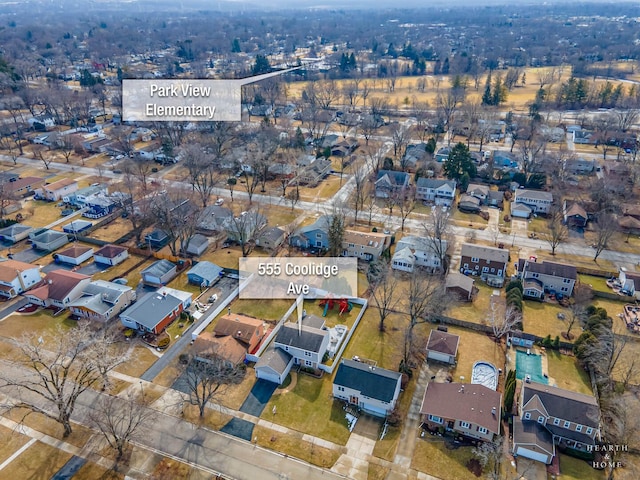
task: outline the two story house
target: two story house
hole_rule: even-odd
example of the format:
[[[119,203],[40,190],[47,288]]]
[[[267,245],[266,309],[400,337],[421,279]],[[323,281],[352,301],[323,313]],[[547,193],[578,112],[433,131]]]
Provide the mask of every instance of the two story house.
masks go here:
[[[345,230],[343,235],[342,246],[342,255],[348,257],[355,257],[363,260],[370,261],[377,259],[390,244],[390,236],[384,233],[370,232],[362,232],[351,230]]]
[[[460,272],[466,275],[480,276],[481,279],[491,286],[503,286],[505,277],[507,264],[509,260],[509,254],[508,250],[485,246],[463,243],[461,250]]]
[[[429,382],[425,391],[420,411],[423,423],[427,428],[433,431],[443,429],[443,431],[453,432],[472,439],[484,441],[493,441],[500,432],[501,406],[501,394],[483,385],[478,384],[441,383]]]
[[[10,299],[16,297],[17,295],[26,291],[41,281],[40,270],[38,266],[14,260],[5,260],[0,262],[0,296]]]
[[[524,382],[522,388],[518,405],[519,409],[519,417],[514,418],[513,427],[513,454],[541,462],[547,464],[551,463],[556,453],[556,446],[580,451],[583,455],[589,453],[591,447],[600,441],[600,411],[597,400],[594,396],[574,392],[534,382],[528,383]]]
[[[517,264],[517,276],[522,279],[524,289],[523,295],[530,298],[543,299],[545,294],[549,294],[567,296],[571,296],[577,279],[577,270],[575,266],[546,261],[538,262],[532,260],[520,259]]]
[[[410,176],[408,173],[400,171],[384,170],[379,170],[375,183],[375,196],[378,198],[390,198],[391,196],[398,195],[402,196],[402,192],[407,191],[410,183]]]
[[[635,297],[636,299],[640,299],[640,273],[632,273],[628,271],[625,267],[621,267],[619,271],[618,283],[620,284],[621,292],[627,295]]]
[[[324,215],[318,218],[313,224],[301,228],[289,236],[289,244],[294,247],[306,249],[313,248],[324,249],[328,249],[329,245],[328,233],[329,221],[329,216]]]
[[[65,178],[43,186],[35,190],[36,197],[51,201],[58,201],[78,190],[78,182],[70,178]]]
[[[531,209],[534,214],[546,214],[550,211],[553,201],[553,195],[549,192],[535,190],[519,189],[515,191],[514,204],[521,204],[525,205]]]
[[[343,359],[338,367],[333,383],[333,396],[357,407],[361,410],[374,416],[385,417],[391,413],[395,407],[401,390],[401,373],[388,370],[354,360]]]
[[[392,268],[398,270],[412,273],[415,267],[422,267],[432,272],[441,271],[443,267],[441,257],[446,254],[448,244],[444,239],[437,245],[433,244],[434,240],[417,236],[409,235],[404,237],[397,243],[391,264]]]
[[[432,203],[436,205],[451,206],[455,200],[456,186],[456,180],[451,180],[437,179],[421,177],[417,180],[416,189],[416,199],[428,203]]]
[[[136,291],[130,287],[103,280],[96,280],[85,286],[80,297],[68,304],[69,308],[72,314],[81,318],[103,322],[109,321],[134,302],[136,298]]]

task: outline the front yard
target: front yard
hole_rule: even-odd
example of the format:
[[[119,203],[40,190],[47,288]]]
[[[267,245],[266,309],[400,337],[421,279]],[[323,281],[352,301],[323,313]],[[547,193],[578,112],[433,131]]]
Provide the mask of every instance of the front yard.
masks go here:
[[[467,462],[475,456],[472,453],[472,447],[461,447],[454,449],[449,449],[441,438],[426,434],[424,439],[418,439],[411,464],[411,468],[433,476],[442,480],[469,480],[478,478],[467,468]]]

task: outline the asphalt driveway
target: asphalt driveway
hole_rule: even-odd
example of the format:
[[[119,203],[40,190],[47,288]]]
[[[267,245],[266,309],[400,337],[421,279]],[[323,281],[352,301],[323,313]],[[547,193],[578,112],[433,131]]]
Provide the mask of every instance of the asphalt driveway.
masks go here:
[[[259,417],[273,394],[278,385],[272,382],[261,379],[259,378],[240,408],[240,411],[256,417]]]

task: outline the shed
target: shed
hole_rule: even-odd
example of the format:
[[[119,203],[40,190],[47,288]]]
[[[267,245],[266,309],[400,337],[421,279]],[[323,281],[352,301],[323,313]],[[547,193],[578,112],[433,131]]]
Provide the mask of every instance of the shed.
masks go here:
[[[66,263],[74,265],[79,265],[90,258],[93,254],[94,251],[92,247],[78,245],[74,245],[59,252],[53,255],[54,261],[57,263]]]
[[[177,266],[168,260],[162,259],[155,262],[141,271],[142,280],[145,284],[153,286],[161,286],[165,285],[177,275]]]
[[[431,330],[427,346],[427,358],[430,359],[453,365],[456,361],[456,357],[460,338],[458,335],[452,334],[438,330]]]

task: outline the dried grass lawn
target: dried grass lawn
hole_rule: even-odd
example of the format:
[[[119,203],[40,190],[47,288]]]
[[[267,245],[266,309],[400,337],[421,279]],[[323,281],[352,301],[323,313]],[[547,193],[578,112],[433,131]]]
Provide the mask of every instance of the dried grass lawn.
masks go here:
[[[60,470],[72,456],[72,455],[49,445],[37,441],[5,467],[2,471],[2,478],[27,480],[28,479],[50,479]]]
[[[29,437],[18,432],[3,426],[0,426],[0,463],[3,462],[29,441]]]
[[[115,368],[117,372],[134,377],[139,377],[159,358],[151,352],[148,347],[147,347],[141,343],[137,343],[132,350],[129,360]]]
[[[424,439],[418,439],[410,467],[443,480],[470,480],[478,478],[466,467],[468,461],[475,457],[472,453],[472,447],[460,447],[456,449],[447,449],[443,440],[433,440],[430,435]]]

